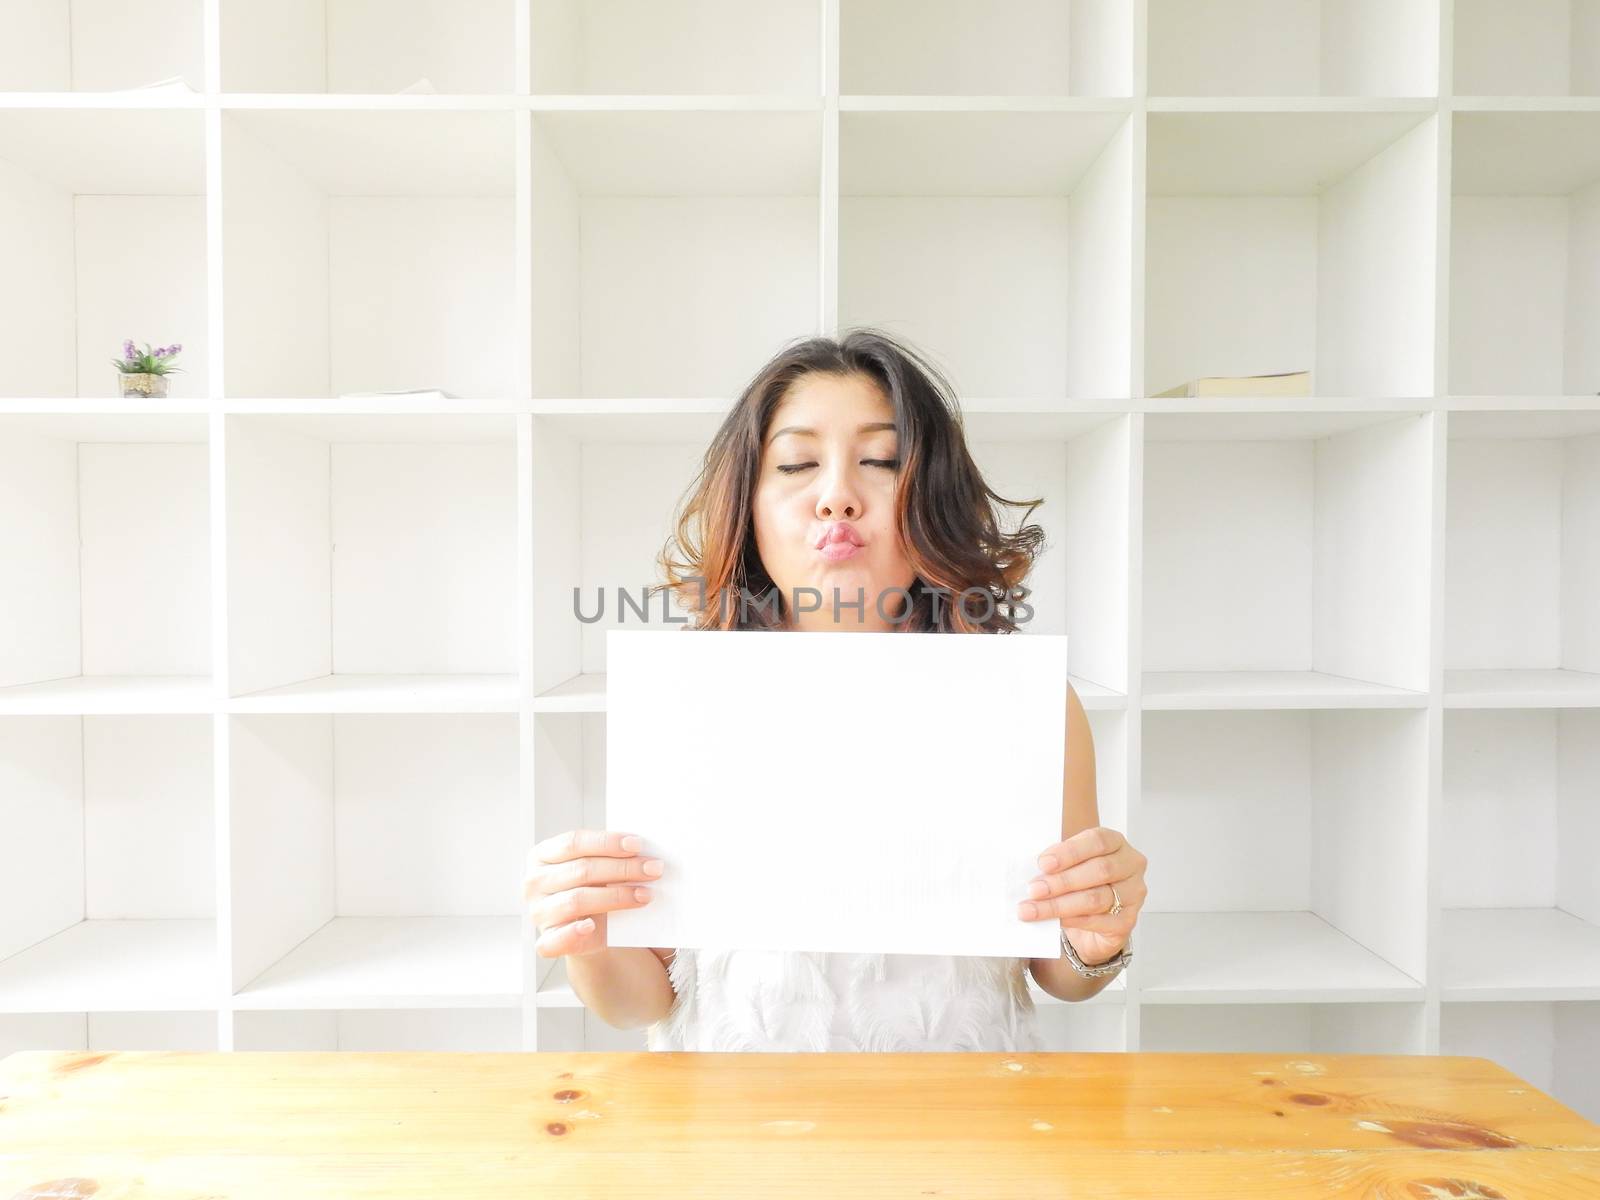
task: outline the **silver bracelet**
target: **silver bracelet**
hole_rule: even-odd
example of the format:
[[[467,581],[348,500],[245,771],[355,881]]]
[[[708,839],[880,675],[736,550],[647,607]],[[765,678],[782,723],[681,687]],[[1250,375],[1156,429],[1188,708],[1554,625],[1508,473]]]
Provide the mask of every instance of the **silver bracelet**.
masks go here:
[[[1061,930],[1060,941],[1066,956],[1079,974],[1088,977],[1103,977],[1118,974],[1133,959],[1131,935],[1119,954],[1106,962],[1092,966],[1085,965],[1067,937],[1064,925]]]

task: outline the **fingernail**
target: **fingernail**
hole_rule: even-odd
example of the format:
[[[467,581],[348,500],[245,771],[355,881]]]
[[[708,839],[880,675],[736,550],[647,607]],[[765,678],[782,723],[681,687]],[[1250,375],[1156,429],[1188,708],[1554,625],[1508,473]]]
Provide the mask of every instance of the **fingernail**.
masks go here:
[[[630,852],[636,852],[641,849],[642,843],[640,838],[636,835],[627,835],[622,840],[621,845],[624,850]]]
[[[1022,902],[1019,907],[1019,912],[1022,917],[1031,919],[1036,916],[1037,912],[1036,906],[1027,902]]]
[[[649,859],[644,862],[642,868],[645,874],[652,876],[659,876],[662,872],[663,867],[661,861],[656,859]]]
[[[640,887],[635,889],[635,899],[641,903],[649,899],[650,893],[646,888]]]
[[[1040,868],[1044,871],[1054,871],[1059,867],[1058,859],[1053,855],[1045,855],[1040,857],[1038,861]]]
[[[1029,895],[1034,898],[1043,898],[1048,892],[1048,886],[1043,880],[1034,880],[1029,887]]]

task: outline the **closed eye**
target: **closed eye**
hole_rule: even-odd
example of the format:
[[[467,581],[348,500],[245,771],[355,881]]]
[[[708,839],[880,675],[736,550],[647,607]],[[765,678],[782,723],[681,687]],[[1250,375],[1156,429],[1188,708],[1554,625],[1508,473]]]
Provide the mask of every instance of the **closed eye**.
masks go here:
[[[818,465],[812,461],[807,463],[779,465],[776,469],[781,473],[790,474]],[[900,461],[896,459],[875,459],[861,460],[864,464],[878,466],[892,470],[899,467]]]

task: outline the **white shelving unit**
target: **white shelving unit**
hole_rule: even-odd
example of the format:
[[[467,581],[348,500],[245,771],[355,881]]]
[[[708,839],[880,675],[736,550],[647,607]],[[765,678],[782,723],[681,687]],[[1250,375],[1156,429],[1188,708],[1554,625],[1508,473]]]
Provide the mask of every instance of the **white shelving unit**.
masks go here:
[[[1600,13],[1593,1],[1011,0],[979,10],[952,0],[787,0],[755,10],[731,0],[563,0],[57,3],[31,4],[0,45],[0,309],[9,369],[0,378],[0,1052],[26,1048],[642,1049],[580,1008],[559,961],[539,958],[520,894],[528,847],[565,827],[605,825],[606,629],[641,619],[616,601],[640,598],[706,444],[752,371],[789,339],[871,323],[912,339],[952,377],[976,458],[1000,494],[1044,503],[1030,632],[1065,633],[1096,740],[1101,816],[1151,855],[1151,892],[1134,969],[1085,1005],[1034,995],[1055,1048],[1487,1054],[1592,1118],[1600,1109],[1600,73]],[[110,364],[124,338],[185,343],[170,399],[122,402]],[[1310,399],[1152,399],[1186,378],[1309,369]]]

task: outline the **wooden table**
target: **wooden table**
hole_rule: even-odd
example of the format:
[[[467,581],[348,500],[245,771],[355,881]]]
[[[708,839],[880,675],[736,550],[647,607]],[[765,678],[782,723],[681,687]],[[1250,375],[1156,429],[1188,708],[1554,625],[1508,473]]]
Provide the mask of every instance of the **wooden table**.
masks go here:
[[[538,1198],[658,1196],[770,1197],[1091,1196],[1254,1198],[1353,1196],[1462,1199],[1600,1198],[1600,1127],[1482,1057],[1123,1053],[732,1054],[695,1053],[21,1052],[0,1061],[0,1200],[95,1197],[99,1200],[308,1200],[319,1197]]]

